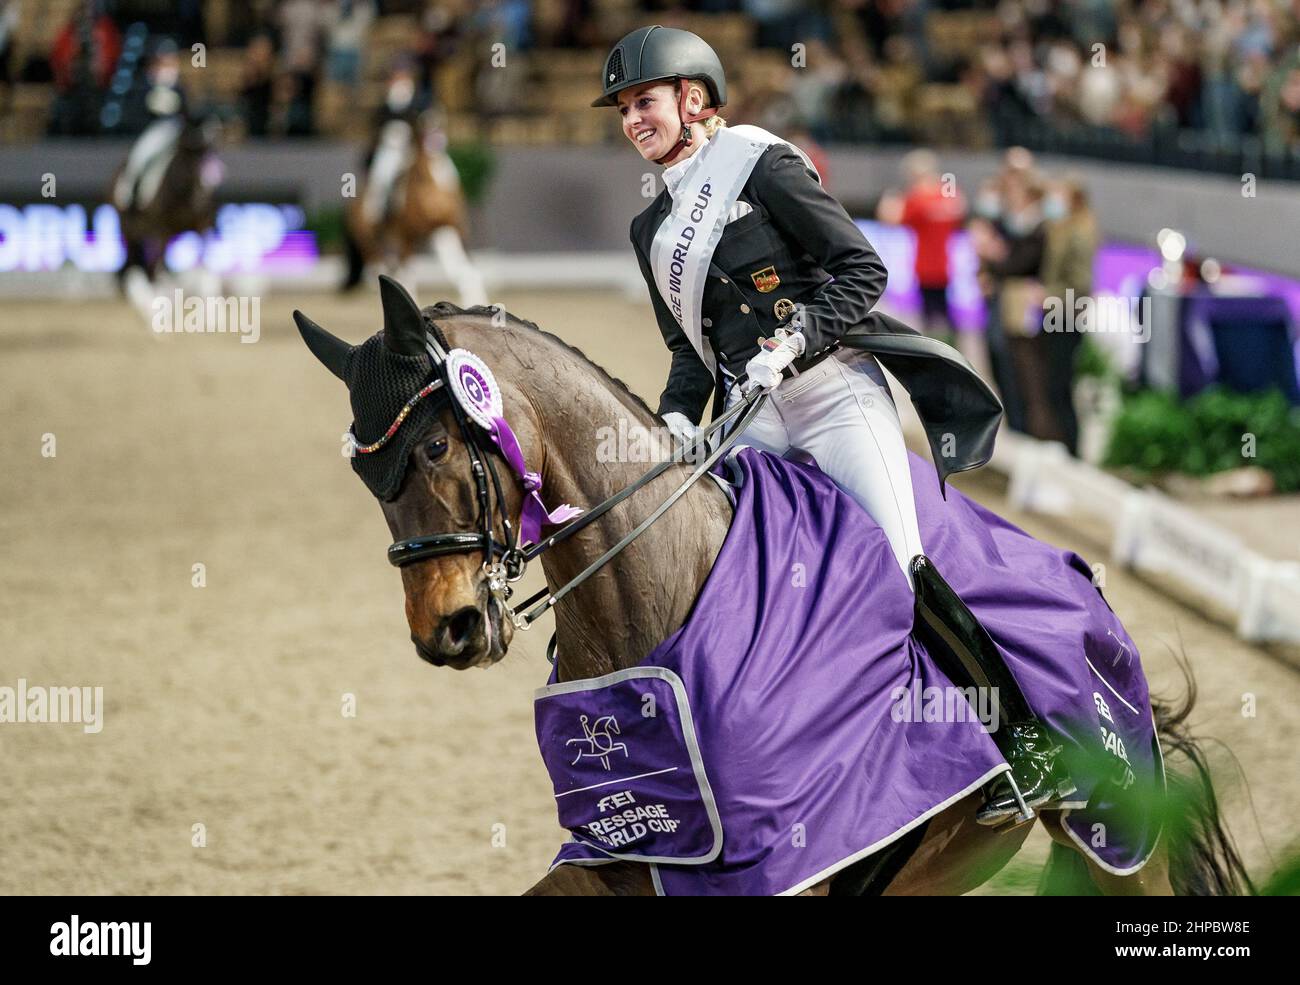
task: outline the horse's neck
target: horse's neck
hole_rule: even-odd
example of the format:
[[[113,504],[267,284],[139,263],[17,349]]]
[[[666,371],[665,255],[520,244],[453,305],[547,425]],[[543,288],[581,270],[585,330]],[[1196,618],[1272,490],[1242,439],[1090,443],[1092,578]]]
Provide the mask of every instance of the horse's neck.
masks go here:
[[[703,476],[678,502],[629,546],[557,605],[556,617],[559,677],[564,680],[595,676],[637,664],[684,622],[698,591],[712,567],[730,523],[732,509],[714,481]],[[627,435],[630,449],[638,428],[647,429],[660,457],[670,446],[666,429],[631,397],[611,387],[591,365],[553,341],[539,337],[535,344],[546,351],[527,376],[545,384],[524,387],[541,422],[543,451],[536,452],[543,477],[542,495],[549,509],[564,502],[589,509],[636,481],[654,461],[623,461],[618,436]],[[681,466],[671,469],[573,537],[540,556],[550,587],[566,584],[652,512],[690,472]]]

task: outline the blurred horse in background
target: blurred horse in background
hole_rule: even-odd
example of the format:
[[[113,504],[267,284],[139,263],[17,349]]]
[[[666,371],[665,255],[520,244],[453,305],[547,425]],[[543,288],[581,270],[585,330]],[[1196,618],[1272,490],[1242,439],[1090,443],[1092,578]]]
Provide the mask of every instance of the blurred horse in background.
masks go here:
[[[142,311],[148,311],[168,243],[183,232],[203,233],[214,227],[216,212],[215,194],[223,173],[214,149],[219,138],[219,123],[188,119],[174,119],[157,122],[141,135],[123,166],[115,173],[108,198],[119,211],[122,234],[126,245],[126,260],[116,275],[120,290]],[[207,294],[219,292],[219,283],[215,290],[203,290]]]
[[[413,256],[429,246],[458,290],[463,305],[485,304],[488,300],[482,279],[464,247],[467,230],[467,206],[456,167],[444,149],[445,137],[427,112],[415,123],[402,119],[391,119],[382,126],[361,193],[352,200],[344,215],[348,237],[349,269],[344,290],[360,284],[366,265],[383,264],[401,274]]]

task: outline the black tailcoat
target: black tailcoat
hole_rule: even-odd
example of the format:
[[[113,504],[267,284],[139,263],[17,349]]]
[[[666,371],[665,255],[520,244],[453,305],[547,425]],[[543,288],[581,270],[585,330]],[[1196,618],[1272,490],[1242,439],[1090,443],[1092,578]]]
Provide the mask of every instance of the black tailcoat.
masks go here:
[[[778,325],[789,324],[792,312],[800,309],[807,350],[793,368],[800,371],[842,345],[871,351],[908,391],[925,426],[940,477],[984,464],[990,455],[1002,407],[990,389],[956,350],[872,310],[886,287],[887,272],[878,255],[842,206],[823,189],[817,176],[788,144],[777,142],[761,154],[738,198],[753,210],[726,224],[708,268],[701,309],[703,333],[719,364],[738,377],[758,350],[760,337],[770,337]],[[721,374],[716,382],[658,291],[648,259],[655,234],[673,203],[666,189],[631,223],[630,236],[664,339],[673,355],[669,377],[659,403],[658,413],[679,412],[698,424],[710,394],[715,394],[714,415],[721,407]]]

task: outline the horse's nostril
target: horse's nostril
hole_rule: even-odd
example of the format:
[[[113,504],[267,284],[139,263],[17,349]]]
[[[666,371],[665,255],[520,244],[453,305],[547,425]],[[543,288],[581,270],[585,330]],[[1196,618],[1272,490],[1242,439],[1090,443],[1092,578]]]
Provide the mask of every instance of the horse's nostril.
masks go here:
[[[414,634],[412,634],[411,639],[420,658],[435,666],[445,666],[445,659],[439,655]]]
[[[446,624],[444,634],[448,650],[453,653],[458,653],[481,630],[483,617],[480,611],[475,607],[469,606],[463,608],[450,617]]]

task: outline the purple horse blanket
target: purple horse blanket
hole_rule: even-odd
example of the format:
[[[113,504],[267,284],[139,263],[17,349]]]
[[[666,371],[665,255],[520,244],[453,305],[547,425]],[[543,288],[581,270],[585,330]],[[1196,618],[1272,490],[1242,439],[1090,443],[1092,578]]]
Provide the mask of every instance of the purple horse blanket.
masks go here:
[[[592,680],[552,683],[536,692],[535,713],[539,746],[552,779],[561,825],[572,833],[554,864],[599,864],[626,859],[650,863],[656,889],[664,894],[797,894],[890,843],[1008,768],[980,718],[980,701],[967,701],[912,635],[913,597],[882,532],[867,513],[816,468],[743,447],[718,467],[736,507],[728,537],[686,623],[636,667]],[[1078,789],[1063,812],[1065,828],[1081,849],[1106,870],[1125,875],[1142,868],[1160,833],[1153,799],[1124,793],[1163,788],[1163,768],[1137,649],[1095,586],[1089,566],[1077,555],[1040,542],[953,489],[942,499],[930,464],[913,454],[911,464],[922,538],[932,561],[993,637],[1034,710],[1062,736]]]

